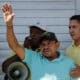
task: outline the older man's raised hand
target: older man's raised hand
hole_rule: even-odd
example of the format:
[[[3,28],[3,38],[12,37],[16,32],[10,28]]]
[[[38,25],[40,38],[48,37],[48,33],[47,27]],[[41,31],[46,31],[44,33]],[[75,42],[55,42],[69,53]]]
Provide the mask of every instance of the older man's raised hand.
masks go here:
[[[14,14],[12,10],[12,6],[9,4],[5,3],[4,5],[3,3],[1,10],[2,8],[4,20],[6,23],[6,25],[11,26],[13,24],[13,20]]]

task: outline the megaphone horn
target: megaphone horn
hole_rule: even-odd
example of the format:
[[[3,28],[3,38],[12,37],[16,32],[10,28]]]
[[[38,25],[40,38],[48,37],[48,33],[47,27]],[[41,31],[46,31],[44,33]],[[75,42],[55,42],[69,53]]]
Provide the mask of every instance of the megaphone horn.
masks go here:
[[[28,80],[28,79],[30,75],[30,71],[28,66],[26,66],[28,65],[22,62],[18,61],[16,62],[12,62],[14,63],[10,64],[7,71],[8,71],[8,74],[9,80]]]

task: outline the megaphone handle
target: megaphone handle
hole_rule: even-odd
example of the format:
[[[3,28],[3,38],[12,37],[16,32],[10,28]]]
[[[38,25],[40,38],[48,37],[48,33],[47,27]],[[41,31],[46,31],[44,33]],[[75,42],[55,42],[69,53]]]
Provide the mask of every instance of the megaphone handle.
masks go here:
[[[8,75],[6,73],[4,76],[4,80],[9,80]]]

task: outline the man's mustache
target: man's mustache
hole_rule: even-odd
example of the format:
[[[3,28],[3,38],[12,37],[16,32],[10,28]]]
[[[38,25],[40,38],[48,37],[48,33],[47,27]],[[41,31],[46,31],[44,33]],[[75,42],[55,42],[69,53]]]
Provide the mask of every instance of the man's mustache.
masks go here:
[[[49,48],[44,48],[43,51],[47,51],[51,49]]]

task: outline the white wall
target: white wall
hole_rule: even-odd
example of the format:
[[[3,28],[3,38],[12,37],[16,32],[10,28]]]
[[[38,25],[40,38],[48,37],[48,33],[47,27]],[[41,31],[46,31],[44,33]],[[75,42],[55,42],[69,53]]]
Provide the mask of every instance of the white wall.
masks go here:
[[[71,43],[71,39],[68,33],[68,29],[69,17],[75,14],[79,14],[80,12],[80,4],[79,6],[80,0],[0,0],[0,7],[5,1],[11,3],[13,7],[13,9],[16,15],[15,14],[14,23],[14,27],[15,33],[19,42],[23,42],[25,37],[25,36],[29,35],[29,27],[27,26],[32,25],[33,25],[33,24],[45,27],[46,30],[53,32],[55,32],[60,42],[61,42],[60,51],[64,53],[67,46]],[[4,61],[6,57],[9,53],[11,51],[9,47],[8,46],[6,38],[6,27],[2,17],[2,13],[0,9],[0,64]]]

